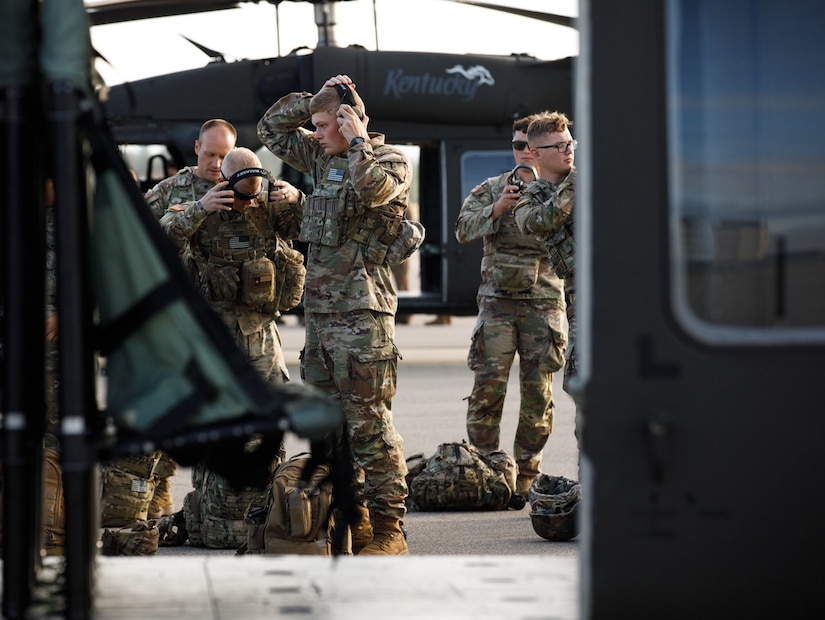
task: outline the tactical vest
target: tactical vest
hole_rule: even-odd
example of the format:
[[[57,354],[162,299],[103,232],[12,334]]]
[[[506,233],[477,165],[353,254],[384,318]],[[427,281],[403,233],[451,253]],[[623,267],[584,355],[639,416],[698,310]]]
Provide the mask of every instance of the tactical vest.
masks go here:
[[[275,301],[275,266],[266,255],[267,248],[266,229],[266,213],[263,206],[249,208],[243,215],[235,215],[229,219],[222,219],[221,213],[211,214],[204,220],[209,239],[209,252],[206,263],[208,267],[202,271],[203,284],[202,290],[213,301],[231,301],[258,309]],[[235,299],[215,298],[216,278],[233,279],[238,283]],[[273,308],[270,312],[275,312],[278,308]],[[231,271],[234,277],[226,272]]]
[[[542,269],[546,269],[547,258],[543,240],[538,235],[521,233],[511,212],[505,212],[499,219],[499,231],[485,237],[484,242],[484,256],[491,260],[491,275],[497,287],[508,293],[515,294],[529,290],[537,283]]]
[[[168,181],[161,181],[160,185],[170,181],[171,187],[168,196],[164,196],[162,191],[157,192],[153,190],[146,195],[146,201],[156,218],[160,220],[170,205],[197,200],[212,188],[214,182],[196,176],[194,167],[185,167]]]
[[[390,204],[383,209],[366,209],[352,185],[350,178],[348,160],[344,157],[334,157],[329,160],[312,194],[306,199],[299,240],[305,242],[338,247],[348,240],[356,241],[364,247],[365,258],[371,263],[380,264],[385,262],[388,248],[397,237],[403,218],[403,207],[395,212]]]

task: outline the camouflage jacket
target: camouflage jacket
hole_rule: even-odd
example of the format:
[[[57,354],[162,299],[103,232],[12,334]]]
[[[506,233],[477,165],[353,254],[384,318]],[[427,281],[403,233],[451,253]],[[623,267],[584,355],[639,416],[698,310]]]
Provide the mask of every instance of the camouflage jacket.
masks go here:
[[[167,236],[177,248],[184,248],[188,242],[189,251],[184,256],[184,263],[196,281],[200,281],[202,291],[206,285],[204,278],[207,265],[213,263],[223,266],[232,266],[237,274],[240,266],[245,260],[264,255],[275,263],[280,241],[297,238],[302,208],[301,203],[293,204],[269,203],[263,195],[243,213],[219,211],[207,214],[191,201],[173,205],[161,219],[160,224]],[[239,302],[213,300],[209,295],[205,295],[214,309],[231,325],[236,318],[262,309],[245,306]],[[227,237],[227,233],[231,249],[215,247],[217,239]],[[274,310],[262,310],[266,316],[259,317],[260,321],[271,320],[278,312]],[[242,249],[244,242],[251,247],[247,250]],[[234,245],[231,235],[236,235]]]
[[[497,219],[493,220],[493,205],[506,186],[510,171],[495,177],[489,178],[474,188],[464,202],[455,225],[456,239],[464,244],[483,238],[483,255],[481,265],[481,282],[478,292],[479,296],[515,299],[529,299],[556,300],[563,307],[563,283],[551,269],[544,242],[544,235],[521,233],[511,212],[505,212]]]
[[[533,233],[544,237],[552,268],[560,278],[572,279],[575,272],[574,266],[575,246],[573,231],[573,215],[575,200],[575,182],[576,174],[575,169],[557,185],[541,178],[531,183],[513,209],[515,220],[520,230],[526,234]]]
[[[574,168],[558,185],[540,178],[529,185],[513,209],[517,225],[523,232],[550,235],[556,232],[570,220],[572,220],[575,198],[575,182],[576,172]]]
[[[157,220],[160,220],[170,206],[190,201],[196,201],[201,198],[216,184],[212,181],[198,177],[196,173],[197,167],[184,167],[176,174],[161,181],[144,194],[144,199]]]
[[[258,135],[264,145],[286,163],[312,177],[313,193],[308,199],[301,227],[301,239],[308,242],[305,307],[308,311],[324,313],[366,309],[393,314],[397,311],[397,298],[390,267],[385,261],[386,248],[373,243],[371,231],[379,230],[388,222],[399,225],[407,206],[412,178],[412,166],[402,150],[384,144],[384,135],[371,133],[369,141],[355,146],[342,155],[334,157],[326,154],[311,131],[302,127],[310,118],[309,108],[310,92],[285,95],[269,109],[258,124]],[[379,216],[385,219],[378,227]]]

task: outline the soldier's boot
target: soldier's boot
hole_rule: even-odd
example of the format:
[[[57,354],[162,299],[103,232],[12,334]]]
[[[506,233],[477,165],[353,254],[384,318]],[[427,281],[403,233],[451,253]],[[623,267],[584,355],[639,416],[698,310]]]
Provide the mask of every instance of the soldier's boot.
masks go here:
[[[516,488],[508,504],[510,508],[517,510],[523,509],[527,505],[528,492],[534,478],[534,476],[528,475],[517,475]]]
[[[526,498],[528,494],[529,489],[535,477],[536,476],[530,475],[524,475],[520,474],[517,476],[516,489],[516,494],[520,495]]]
[[[357,554],[373,540],[373,529],[370,518],[370,514],[367,508],[359,504],[355,507],[359,518],[359,522],[351,527],[352,550],[353,554]]]
[[[405,534],[401,527],[403,523],[398,519],[384,515],[374,514],[373,537],[371,542],[360,551],[359,555],[408,555],[409,553]]]
[[[155,490],[148,509],[148,519],[159,519],[174,513],[174,504],[171,489],[171,478],[168,477],[164,478],[157,478],[156,483]]]

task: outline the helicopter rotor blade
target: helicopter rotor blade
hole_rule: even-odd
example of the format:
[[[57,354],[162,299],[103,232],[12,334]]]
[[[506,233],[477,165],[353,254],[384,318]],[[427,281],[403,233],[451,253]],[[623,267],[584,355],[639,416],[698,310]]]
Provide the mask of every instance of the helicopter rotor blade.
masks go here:
[[[226,59],[222,53],[211,49],[195,41],[184,35],[181,35],[183,38],[203,52],[208,56],[209,56],[212,61],[225,63]]]
[[[219,10],[238,8],[244,0],[112,0],[98,2],[86,5],[86,9],[91,25],[100,25],[152,18],[172,16]]]
[[[449,0],[447,1],[468,5],[494,10],[555,24],[576,29],[576,18],[561,15],[506,6],[471,0]]]

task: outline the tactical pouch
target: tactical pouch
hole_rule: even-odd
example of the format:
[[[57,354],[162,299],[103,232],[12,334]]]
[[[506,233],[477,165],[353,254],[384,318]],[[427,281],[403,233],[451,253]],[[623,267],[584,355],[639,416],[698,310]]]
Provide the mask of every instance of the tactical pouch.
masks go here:
[[[501,253],[495,253],[493,257],[492,274],[495,284],[504,291],[510,293],[519,293],[527,291],[536,284],[539,272],[540,258],[533,256],[520,256]]]
[[[275,258],[277,279],[276,294],[278,298],[277,311],[287,311],[293,309],[301,302],[303,295],[306,273],[303,254],[299,251],[290,247],[285,243],[279,243],[279,248]]]
[[[218,264],[211,259],[203,273],[202,291],[207,298],[215,302],[228,301],[235,302],[238,295],[238,286],[239,278],[236,272],[236,268],[229,264]]]
[[[275,282],[276,272],[274,262],[263,256],[253,260],[248,260],[243,263],[240,270],[241,294],[240,303],[252,306],[260,306],[275,299]]]
[[[290,536],[301,538],[309,535],[312,522],[312,509],[309,497],[305,490],[297,488],[292,488],[286,490],[286,497],[289,513]]]
[[[425,238],[425,230],[422,224],[418,222],[404,219],[401,223],[398,235],[388,248],[386,256],[386,263],[391,266],[397,265],[405,261],[419,249]]]
[[[364,246],[364,256],[367,261],[374,264],[385,264],[389,247],[397,239],[402,220],[402,215],[390,212],[375,210],[365,211],[362,215],[349,220],[347,228],[347,238],[356,241]]]
[[[342,242],[342,202],[337,198],[333,198],[317,196],[309,196],[306,201],[300,231],[299,240],[308,243],[317,243],[332,247],[339,247]]]
[[[566,222],[562,228],[548,238],[545,243],[548,253],[551,268],[553,269],[557,277],[564,279],[572,277],[574,270],[575,244],[572,229],[572,218]]]

